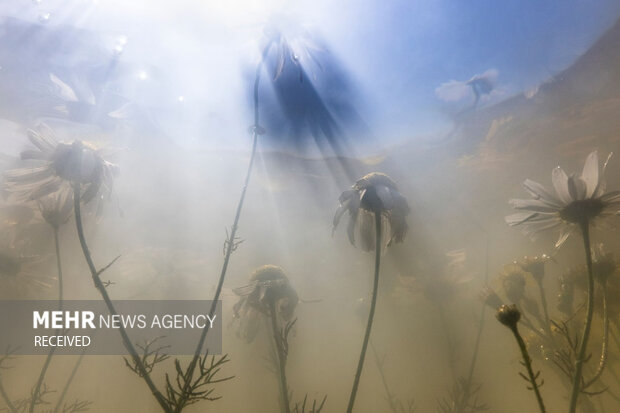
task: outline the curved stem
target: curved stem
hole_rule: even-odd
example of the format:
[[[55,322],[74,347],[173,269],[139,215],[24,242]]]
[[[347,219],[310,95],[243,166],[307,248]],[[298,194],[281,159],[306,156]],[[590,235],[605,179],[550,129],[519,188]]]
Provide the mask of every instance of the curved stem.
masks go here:
[[[576,411],[578,397],[582,389],[582,375],[583,365],[586,354],[588,341],[590,333],[593,315],[594,293],[594,282],[592,260],[589,230],[589,224],[588,220],[583,220],[580,224],[585,251],[588,274],[588,292],[586,312],[586,318],[575,365],[575,372],[570,400],[569,413],[575,413]]]
[[[33,390],[29,408],[29,413],[33,413],[38,399],[40,395],[40,391],[44,381],[44,379],[55,351],[55,347],[51,347],[51,348],[47,355],[38,379]],[[53,226],[54,241],[57,267],[58,285],[58,306],[60,312],[63,306],[63,276],[58,233],[58,226]]]
[[[277,319],[276,308],[274,299],[270,299],[269,301],[271,325],[274,339],[276,346],[278,361],[280,383],[282,402],[285,413],[290,413],[290,406],[287,381],[286,376],[286,362],[287,356],[284,349],[282,341],[282,335],[280,334],[280,330],[277,325]]]
[[[76,374],[80,366],[86,351],[86,347],[80,355],[74,366],[74,367],[59,397],[55,407],[52,413],[58,413],[60,410],[65,397]]]
[[[73,184],[75,221],[79,240],[82,250],[96,288],[102,297],[111,315],[116,315],[117,312],[107,292],[106,288],[100,279],[99,272],[96,268],[91,255],[85,238],[81,216],[80,195],[81,190],[79,182]],[[157,388],[152,380],[124,327],[121,325],[118,329],[122,339],[123,343],[140,374],[164,412],[172,412],[165,398]]]
[[[232,227],[226,243],[225,256],[220,275],[209,313],[210,318],[214,316],[217,306],[217,302],[221,294],[231,255],[234,250],[235,243],[235,239],[241,214],[255,159],[259,132],[258,128],[259,124],[259,87],[260,75],[264,60],[271,45],[271,41],[263,51],[262,57],[256,69],[254,87],[254,114],[253,141],[250,159],[239,201],[237,207]],[[177,413],[181,412],[187,402],[189,386],[192,380],[195,369],[203,348],[209,329],[207,324],[202,332],[192,359],[184,376],[184,387],[183,392],[179,399],[174,412]]]
[[[1,380],[0,379],[0,394],[5,402],[7,406],[7,410],[12,413],[19,413],[17,409],[12,402],[9,395],[6,392]]]
[[[375,245],[375,267],[373,291],[369,315],[366,329],[361,352],[348,405],[347,413],[351,413],[352,412],[363,368],[366,353],[370,337],[374,316],[376,304],[378,289],[380,262],[382,243],[381,212],[374,211],[376,232]]]
[[[532,388],[534,390],[540,411],[541,413],[545,413],[545,408],[543,400],[537,382],[537,378],[533,371],[531,363],[531,359],[527,350],[527,348],[519,332],[516,324],[510,328],[513,333],[518,344],[522,355],[523,361],[527,371]]]
[[[584,389],[590,386],[600,378],[604,370],[606,365],[608,352],[609,332],[609,320],[608,311],[607,292],[607,288],[606,283],[602,283],[603,297],[603,334],[600,359],[598,367],[594,375],[590,380],[585,383],[583,387]]]

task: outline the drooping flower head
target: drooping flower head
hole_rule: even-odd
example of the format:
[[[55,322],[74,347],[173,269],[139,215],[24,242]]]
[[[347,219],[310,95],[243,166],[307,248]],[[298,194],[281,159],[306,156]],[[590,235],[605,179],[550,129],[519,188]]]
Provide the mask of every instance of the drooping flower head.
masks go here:
[[[53,228],[57,229],[69,220],[73,212],[73,193],[68,183],[64,183],[59,189],[59,190],[49,195],[40,198],[38,201],[39,210],[44,220]]]
[[[4,172],[4,185],[7,192],[15,195],[18,200],[25,202],[39,199],[47,195],[60,191],[65,183],[81,183],[85,188],[81,197],[82,201],[87,203],[99,196],[111,193],[113,177],[117,170],[117,166],[105,160],[102,155],[102,151],[82,141],[75,141],[71,143],[59,142],[50,129],[46,128],[44,134],[33,130],[28,130],[28,137],[30,141],[36,148],[23,151],[20,157],[24,160],[33,160],[37,166],[25,167],[11,170]]]
[[[382,218],[382,227],[385,234],[383,238],[385,246],[389,246],[394,242],[403,242],[408,228],[406,217],[410,211],[407,201],[400,193],[394,181],[386,174],[375,172],[366,175],[357,181],[350,190],[344,191],[339,198],[340,205],[337,210],[333,222],[333,230],[335,230],[345,212],[349,212],[349,220],[347,231],[351,244],[358,246],[365,251],[375,250],[374,214],[380,214]]]
[[[513,208],[523,211],[506,217],[506,222],[511,226],[521,226],[527,235],[534,235],[542,231],[554,229],[562,229],[561,234],[555,246],[560,247],[566,240],[577,225],[588,223],[595,219],[620,214],[620,191],[606,192],[606,184],[604,175],[607,164],[611,156],[611,153],[600,171],[599,166],[598,152],[594,150],[587,158],[582,173],[567,175],[561,167],[556,167],[552,173],[552,182],[555,190],[555,194],[550,193],[540,184],[528,179],[524,182],[524,186],[533,199],[514,199],[510,201]]]
[[[233,306],[234,318],[240,320],[240,324],[238,334],[249,342],[254,339],[260,326],[260,315],[270,315],[271,302],[275,303],[276,315],[281,322],[286,323],[292,321],[299,299],[298,294],[290,284],[289,280],[281,267],[273,265],[265,265],[256,269],[250,276],[249,283],[245,286],[234,289],[233,292],[240,297],[238,302]]]

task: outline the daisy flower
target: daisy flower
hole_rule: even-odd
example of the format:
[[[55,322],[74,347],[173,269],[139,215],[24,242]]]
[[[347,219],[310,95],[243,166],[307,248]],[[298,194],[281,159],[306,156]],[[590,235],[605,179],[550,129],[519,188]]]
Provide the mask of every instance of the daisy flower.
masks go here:
[[[611,153],[608,157],[601,170],[599,170],[599,160],[597,151],[593,151],[588,157],[580,175],[573,174],[569,175],[559,166],[552,171],[552,182],[555,190],[555,194],[548,191],[540,184],[528,179],[522,184],[533,199],[513,199],[509,202],[515,209],[522,211],[506,217],[506,222],[511,226],[520,226],[526,234],[533,236],[543,231],[555,229],[561,230],[560,236],[555,245],[557,249],[566,241],[577,226],[581,224],[589,224],[592,220],[609,216],[620,214],[620,191],[606,192],[605,172]]]
[[[22,160],[30,160],[34,165],[10,170],[4,172],[4,186],[6,191],[14,195],[17,199],[25,202],[39,199],[62,190],[65,183],[80,182],[85,188],[81,200],[86,203],[111,192],[113,179],[118,170],[117,166],[105,160],[102,155],[102,150],[80,141],[68,142],[61,142],[57,140],[51,129],[46,127],[41,133],[34,130],[28,130],[28,138],[35,148],[24,150],[21,154]],[[79,165],[76,159],[80,159]]]
[[[260,315],[270,315],[270,301],[274,301],[278,318],[285,324],[292,320],[299,300],[298,294],[292,286],[282,268],[274,265],[264,265],[253,272],[247,285],[242,287],[236,288],[232,291],[240,298],[233,308],[234,318],[240,320],[238,335],[244,338],[249,342],[253,341],[260,325]]]
[[[371,251],[375,249],[374,214],[379,213],[382,218],[382,226],[386,234],[383,247],[396,243],[403,242],[408,228],[406,217],[410,211],[407,201],[400,193],[394,181],[386,174],[374,172],[366,175],[357,181],[350,190],[344,191],[339,198],[340,205],[337,210],[333,220],[334,232],[345,212],[349,212],[349,221],[347,231],[351,244],[359,246],[363,251]]]
[[[556,243],[556,247],[560,247],[570,235],[576,227],[580,228],[584,246],[588,276],[588,294],[585,320],[575,365],[572,390],[570,400],[569,413],[575,413],[579,396],[583,389],[582,373],[592,322],[594,302],[594,278],[593,261],[590,237],[590,225],[594,220],[620,214],[620,191],[606,192],[605,170],[611,155],[610,154],[600,171],[598,153],[594,150],[587,158],[581,174],[567,175],[561,167],[556,167],[552,173],[552,181],[555,191],[555,195],[547,191],[542,185],[527,179],[523,184],[533,198],[527,200],[517,199],[511,200],[512,207],[523,211],[505,218],[510,226],[521,226],[530,236],[542,231],[553,229],[561,229],[561,236]]]

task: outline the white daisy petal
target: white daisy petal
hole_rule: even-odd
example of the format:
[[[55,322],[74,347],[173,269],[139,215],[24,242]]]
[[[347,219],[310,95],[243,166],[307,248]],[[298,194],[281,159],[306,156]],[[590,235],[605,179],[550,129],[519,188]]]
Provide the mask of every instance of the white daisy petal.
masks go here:
[[[523,184],[526,190],[531,194],[533,198],[540,200],[551,205],[560,207],[561,205],[560,201],[552,194],[545,189],[544,186],[539,183],[529,179],[526,179]]]
[[[620,201],[620,191],[612,191],[608,193],[601,196],[600,199],[603,203],[607,204],[608,203],[613,203],[619,201]]]
[[[592,151],[588,156],[584,165],[581,175],[581,179],[585,183],[586,187],[586,198],[591,198],[594,194],[598,186],[599,182],[599,169],[598,165],[599,161],[597,151]]]
[[[534,199],[513,199],[509,201],[513,208],[521,210],[524,210],[546,214],[552,214],[558,212],[559,208],[550,206],[542,201]]]
[[[606,189],[606,182],[605,175],[607,166],[614,152],[610,152],[606,160],[603,165],[601,173],[599,177],[599,181],[598,186],[593,196],[595,198],[602,196],[605,193]]]
[[[568,188],[568,177],[562,168],[558,166],[552,170],[552,182],[556,192],[560,200],[566,204],[567,204],[573,201]]]
[[[585,199],[587,191],[587,184],[583,180],[578,177],[571,175],[568,179],[568,189],[571,196],[573,200],[581,200]]]
[[[514,226],[522,224],[530,220],[538,215],[539,214],[527,212],[519,212],[521,213],[516,213],[505,217],[505,219],[506,223],[510,226]]]
[[[564,229],[561,234],[555,245],[555,248],[560,248],[563,244],[570,236],[574,230],[574,229],[573,225]]]
[[[533,235],[545,231],[557,228],[563,225],[562,221],[558,219],[549,219],[549,220],[538,222],[534,224],[526,224],[525,231],[527,235]]]

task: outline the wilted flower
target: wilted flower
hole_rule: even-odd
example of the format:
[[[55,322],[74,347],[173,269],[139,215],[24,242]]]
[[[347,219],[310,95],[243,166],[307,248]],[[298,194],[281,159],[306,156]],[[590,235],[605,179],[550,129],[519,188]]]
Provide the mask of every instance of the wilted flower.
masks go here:
[[[382,227],[388,236],[384,237],[387,247],[394,242],[403,242],[408,228],[406,217],[409,212],[409,207],[406,199],[400,194],[394,181],[386,174],[374,172],[364,176],[355,183],[351,189],[342,193],[339,199],[340,203],[333,220],[333,231],[337,226],[344,212],[349,211],[349,221],[347,232],[351,244],[357,245],[365,251],[372,251],[375,247],[374,214],[382,214]]]
[[[525,188],[534,199],[514,199],[509,202],[516,209],[523,211],[506,217],[506,222],[512,226],[522,226],[527,235],[534,235],[544,230],[557,229],[562,229],[561,235],[556,243],[556,247],[560,247],[573,231],[576,224],[582,224],[587,223],[596,218],[620,214],[620,191],[614,191],[606,193],[606,185],[604,174],[610,155],[599,172],[598,152],[594,151],[588,156],[580,176],[573,174],[568,176],[560,166],[556,167],[552,173],[552,180],[557,196],[550,193],[542,185],[528,179],[524,183]]]
[[[515,328],[521,317],[521,314],[516,305],[506,305],[504,304],[499,307],[496,314],[496,318],[504,325],[511,328]]]
[[[64,183],[59,190],[38,200],[39,209],[44,220],[55,229],[57,229],[69,220],[73,212],[73,192],[68,184]]]
[[[16,195],[21,201],[29,201],[38,199],[46,195],[59,191],[65,182],[75,183],[80,182],[85,188],[80,199],[86,203],[103,193],[110,193],[112,188],[113,176],[117,170],[117,166],[103,159],[101,151],[84,142],[76,141],[71,143],[57,142],[50,129],[44,134],[29,129],[27,136],[36,149],[27,149],[21,153],[21,159],[38,161],[38,166],[21,168],[10,170],[4,173],[6,191]]]
[[[233,306],[234,317],[240,320],[239,335],[251,342],[257,334],[260,323],[260,314],[269,315],[271,302],[275,304],[276,312],[279,319],[285,323],[292,320],[299,298],[296,292],[290,284],[288,278],[280,267],[273,265],[265,265],[255,270],[250,277],[248,285],[234,289],[233,292],[239,296],[239,301]]]

